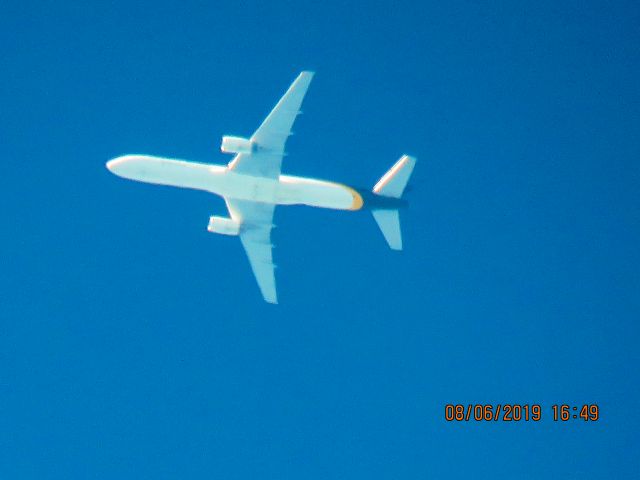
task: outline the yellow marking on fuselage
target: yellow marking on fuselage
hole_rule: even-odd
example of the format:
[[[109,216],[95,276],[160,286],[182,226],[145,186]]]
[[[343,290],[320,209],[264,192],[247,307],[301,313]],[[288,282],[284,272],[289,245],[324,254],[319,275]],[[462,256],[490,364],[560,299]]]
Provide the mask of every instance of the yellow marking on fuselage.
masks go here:
[[[345,185],[340,185],[350,192],[353,198],[352,203],[349,209],[350,210],[354,211],[358,210],[362,208],[364,203],[362,196],[355,190],[352,188]]]

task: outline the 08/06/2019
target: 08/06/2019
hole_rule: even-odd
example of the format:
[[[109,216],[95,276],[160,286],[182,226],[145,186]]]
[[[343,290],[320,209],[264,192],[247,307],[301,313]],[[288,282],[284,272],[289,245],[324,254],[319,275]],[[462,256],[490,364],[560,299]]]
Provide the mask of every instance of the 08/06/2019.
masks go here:
[[[454,404],[446,404],[445,409],[445,420],[449,422],[456,421],[503,421],[507,422],[530,421],[537,422],[541,420],[543,416],[542,406],[538,404]],[[577,406],[566,404],[554,404],[551,408],[551,416],[554,421],[566,422],[572,420],[597,421],[600,417],[599,407],[595,404],[584,404]]]

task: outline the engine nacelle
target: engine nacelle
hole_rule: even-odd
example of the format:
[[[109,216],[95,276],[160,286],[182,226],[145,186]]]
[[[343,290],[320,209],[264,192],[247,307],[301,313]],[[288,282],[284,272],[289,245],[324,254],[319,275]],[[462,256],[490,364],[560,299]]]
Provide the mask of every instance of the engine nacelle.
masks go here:
[[[223,136],[222,138],[221,151],[224,153],[230,153],[234,154],[243,153],[251,153],[255,151],[256,147],[255,143],[250,140],[244,138],[232,136]]]
[[[209,222],[207,230],[212,233],[235,236],[239,234],[240,224],[232,219],[223,217],[211,216]]]

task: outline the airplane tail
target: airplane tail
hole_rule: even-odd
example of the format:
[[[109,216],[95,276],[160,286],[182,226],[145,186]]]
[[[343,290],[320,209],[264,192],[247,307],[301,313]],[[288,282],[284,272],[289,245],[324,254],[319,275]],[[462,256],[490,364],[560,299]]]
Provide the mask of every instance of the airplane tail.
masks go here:
[[[401,198],[415,165],[416,159],[407,155],[403,155],[384,175],[373,188],[373,193],[379,196],[388,197],[399,199]],[[372,210],[373,216],[391,249],[396,250],[402,250],[402,240],[398,208],[381,208]]]

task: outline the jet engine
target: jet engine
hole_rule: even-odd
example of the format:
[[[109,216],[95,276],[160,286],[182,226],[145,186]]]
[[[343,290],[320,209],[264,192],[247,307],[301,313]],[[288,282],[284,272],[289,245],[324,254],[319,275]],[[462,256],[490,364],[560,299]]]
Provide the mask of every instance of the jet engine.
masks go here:
[[[232,219],[223,217],[211,216],[209,222],[207,230],[212,233],[234,236],[239,234],[240,224]]]
[[[222,153],[230,153],[234,154],[243,153],[251,153],[255,151],[256,147],[255,143],[250,140],[244,138],[231,136],[223,136],[222,140],[221,149]]]

